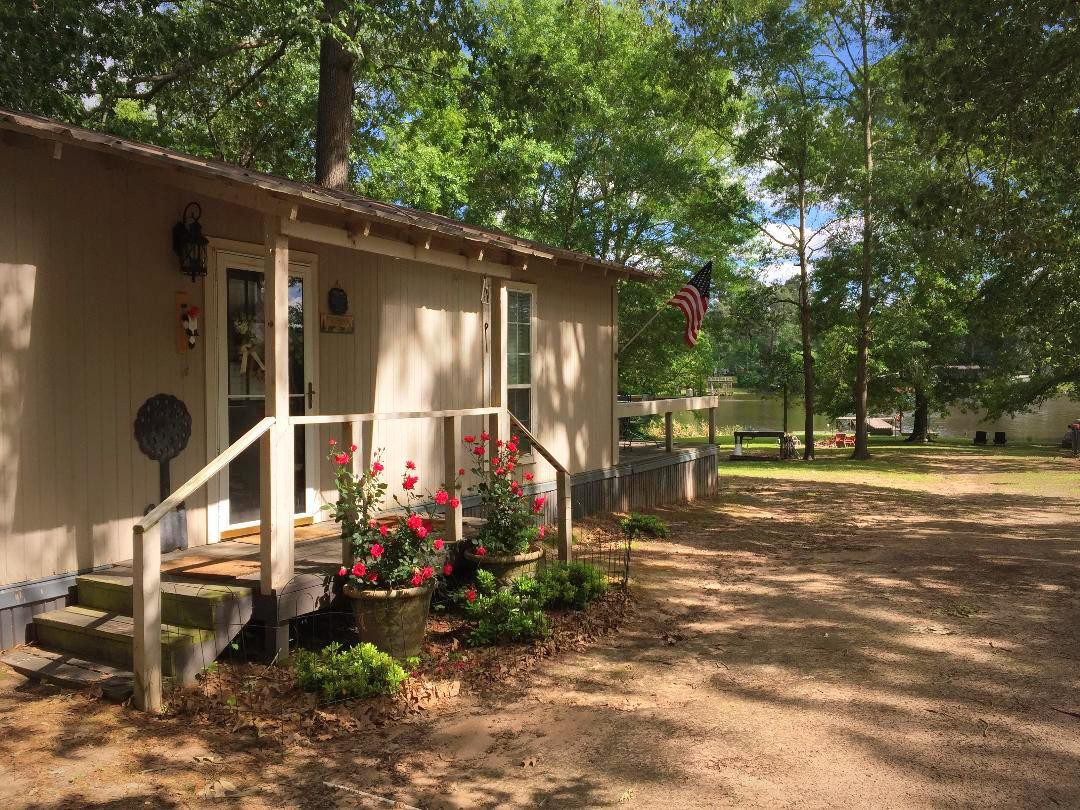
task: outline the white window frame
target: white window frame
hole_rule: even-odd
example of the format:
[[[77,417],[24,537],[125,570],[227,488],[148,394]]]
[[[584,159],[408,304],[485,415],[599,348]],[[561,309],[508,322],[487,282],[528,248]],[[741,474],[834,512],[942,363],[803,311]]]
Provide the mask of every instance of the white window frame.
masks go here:
[[[509,390],[529,389],[530,432],[539,438],[535,391],[537,376],[537,285],[533,283],[506,281],[504,285],[507,292],[507,303],[504,317],[503,366],[505,370],[506,406],[509,412]],[[529,326],[530,346],[529,384],[511,384],[509,380],[509,328],[510,324],[509,313],[510,309],[509,298],[512,292],[527,293],[531,299]],[[520,457],[519,462],[526,463],[534,462],[534,455],[531,449]]]

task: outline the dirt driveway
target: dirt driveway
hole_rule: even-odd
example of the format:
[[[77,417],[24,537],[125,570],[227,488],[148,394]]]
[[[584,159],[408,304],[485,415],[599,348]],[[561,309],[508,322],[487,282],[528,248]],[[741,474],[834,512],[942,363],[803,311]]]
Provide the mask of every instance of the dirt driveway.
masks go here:
[[[674,529],[674,539],[641,544],[635,555],[635,609],[621,633],[583,652],[563,655],[534,670],[525,689],[462,696],[444,710],[356,741],[287,747],[167,720],[150,721],[86,698],[23,686],[10,674],[0,694],[0,761],[9,777],[0,782],[0,802],[9,807],[243,806],[390,807],[382,797],[415,807],[1080,807],[1080,501],[1059,495],[953,492],[946,486],[740,478],[724,471],[724,492],[718,500],[660,512]],[[214,784],[228,798],[212,799]]]

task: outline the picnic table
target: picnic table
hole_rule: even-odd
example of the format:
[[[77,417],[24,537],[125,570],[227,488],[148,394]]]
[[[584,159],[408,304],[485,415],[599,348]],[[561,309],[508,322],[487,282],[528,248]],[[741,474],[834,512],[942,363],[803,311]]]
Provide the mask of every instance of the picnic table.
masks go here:
[[[734,440],[735,442],[732,457],[741,457],[743,454],[742,442],[747,439],[766,438],[774,438],[778,440],[778,458],[779,456],[779,451],[782,447],[783,440],[786,434],[783,430],[738,430],[734,432]]]

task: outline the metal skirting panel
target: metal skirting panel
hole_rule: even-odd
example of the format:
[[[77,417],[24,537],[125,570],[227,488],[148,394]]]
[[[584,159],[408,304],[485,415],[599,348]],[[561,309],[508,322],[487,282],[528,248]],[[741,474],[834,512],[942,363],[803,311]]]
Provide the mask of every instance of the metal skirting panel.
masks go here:
[[[28,603],[8,606],[0,609],[0,649],[7,649],[33,640],[33,617],[38,614],[65,607],[73,601],[66,595]]]

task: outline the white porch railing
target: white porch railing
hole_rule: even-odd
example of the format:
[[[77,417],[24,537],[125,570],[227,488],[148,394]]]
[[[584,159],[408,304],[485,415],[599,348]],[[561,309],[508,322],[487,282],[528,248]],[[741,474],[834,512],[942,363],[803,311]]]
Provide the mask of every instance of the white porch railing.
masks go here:
[[[715,444],[716,432],[716,410],[719,400],[718,395],[633,401],[617,401],[615,411],[618,419],[663,413],[665,417],[665,447],[668,452],[673,451],[673,413],[681,411],[708,410],[708,444]]]
[[[133,526],[133,661],[135,706],[148,712],[158,713],[162,706],[161,618],[161,548],[159,523],[163,517],[208,483],[242,453],[260,439],[268,441],[268,433],[278,420],[267,416],[210,462]],[[572,511],[569,471],[548,450],[505,409],[496,406],[454,410],[299,416],[289,418],[290,427],[301,425],[348,424],[351,442],[359,448],[353,454],[354,471],[359,472],[363,462],[362,425],[369,422],[409,419],[441,419],[443,424],[444,472],[447,483],[457,478],[462,417],[488,416],[491,453],[496,452],[504,415],[532,442],[533,448],[555,468],[557,477],[559,550],[560,559],[570,561],[572,545]],[[447,536],[456,541],[463,537],[463,511],[460,505],[456,508],[447,507]],[[261,520],[272,520],[273,511],[263,499]],[[265,545],[278,535],[263,531],[261,543]]]

